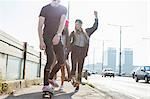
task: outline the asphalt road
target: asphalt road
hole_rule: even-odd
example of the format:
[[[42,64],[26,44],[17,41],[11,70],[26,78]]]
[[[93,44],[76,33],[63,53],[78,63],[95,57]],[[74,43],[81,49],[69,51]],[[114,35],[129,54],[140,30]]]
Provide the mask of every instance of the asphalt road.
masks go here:
[[[100,90],[112,95],[117,96],[123,97],[124,96],[128,96],[129,99],[150,99],[150,83],[145,83],[145,81],[142,81],[142,80],[137,83],[136,81],[135,83],[135,80],[129,77],[117,77],[117,76],[113,78],[114,77],[109,78],[111,77],[101,77],[101,75],[93,75],[89,77],[88,82],[92,84],[97,88]]]

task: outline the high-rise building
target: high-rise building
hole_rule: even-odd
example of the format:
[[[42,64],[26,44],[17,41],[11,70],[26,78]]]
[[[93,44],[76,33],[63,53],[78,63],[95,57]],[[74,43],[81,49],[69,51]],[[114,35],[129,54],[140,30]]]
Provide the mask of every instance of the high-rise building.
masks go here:
[[[115,71],[116,69],[116,48],[108,48],[106,52],[105,53],[105,63],[106,67],[111,68]]]
[[[125,48],[122,53],[122,73],[129,74],[130,74],[133,68],[133,50],[129,48]]]

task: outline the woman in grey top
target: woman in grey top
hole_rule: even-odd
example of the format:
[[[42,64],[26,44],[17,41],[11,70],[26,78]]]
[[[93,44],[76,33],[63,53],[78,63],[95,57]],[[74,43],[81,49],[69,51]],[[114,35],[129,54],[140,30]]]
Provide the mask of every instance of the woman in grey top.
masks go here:
[[[72,32],[71,33],[69,38],[71,45],[70,43],[71,59],[72,66],[71,75],[73,82],[77,82],[75,83],[73,83],[76,88],[75,91],[78,91],[79,89],[79,85],[81,82],[82,73],[84,61],[86,56],[87,56],[87,54],[89,46],[89,40],[90,36],[95,32],[93,31],[96,31],[98,27],[98,20],[97,13],[98,12],[94,11],[95,19],[94,25],[90,28],[88,28],[84,30],[82,28],[82,21],[78,19],[75,22],[75,30]],[[78,65],[78,74],[76,78],[75,73],[75,72]]]

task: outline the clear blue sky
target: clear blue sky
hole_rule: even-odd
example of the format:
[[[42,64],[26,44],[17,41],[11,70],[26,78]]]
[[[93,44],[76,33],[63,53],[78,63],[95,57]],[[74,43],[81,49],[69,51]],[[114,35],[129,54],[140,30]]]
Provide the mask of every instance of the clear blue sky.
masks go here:
[[[148,0],[70,0],[70,33],[74,28],[74,22],[76,18],[79,18],[83,20],[83,26],[84,28],[92,26],[94,19],[93,11],[96,10],[98,11],[99,19],[99,26],[98,30],[94,33],[90,41],[90,46],[89,55],[86,60],[85,64],[89,63],[93,63],[93,57],[94,55],[95,59],[94,63],[101,62],[102,48],[102,44],[101,40],[109,40],[105,42],[105,49],[107,49],[107,47],[116,47],[118,51],[119,45],[119,28],[110,26],[107,24],[124,25],[131,25],[132,27],[123,28],[122,31],[122,47],[125,48],[133,48],[134,54],[134,63],[135,65],[142,64],[140,65],[146,64],[150,64],[150,40],[143,40],[142,37],[146,37],[150,36],[150,28],[149,30],[150,24],[150,1]],[[50,0],[0,0],[0,30],[1,30],[13,36],[23,42],[23,41],[27,41],[30,45],[35,47],[35,49],[38,49],[39,43],[37,30],[38,18],[39,13],[42,7],[50,2]],[[67,0],[61,0],[63,5],[67,6]],[[93,55],[94,51],[96,53]]]

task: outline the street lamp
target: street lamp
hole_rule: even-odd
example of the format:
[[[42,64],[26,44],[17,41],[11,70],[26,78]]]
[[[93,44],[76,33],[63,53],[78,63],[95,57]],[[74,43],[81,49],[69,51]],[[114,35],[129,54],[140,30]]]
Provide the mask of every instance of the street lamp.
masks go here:
[[[70,10],[70,1],[68,0],[68,21],[70,17],[69,18]]]
[[[102,40],[102,71],[104,67],[104,56],[105,44],[106,41],[111,41],[109,40]]]
[[[95,61],[95,49],[94,47],[93,54],[93,71],[94,73],[94,69]]]
[[[116,25],[112,24],[108,24],[108,25],[118,27],[120,28],[120,44],[119,57],[119,76],[121,76],[121,56],[122,52],[121,54],[122,46],[122,27],[132,27],[128,25],[129,26]]]
[[[112,41],[110,40],[103,40],[99,39],[95,39],[93,40],[102,41],[102,63],[101,67],[102,65],[101,69],[103,70],[104,66],[104,55],[105,43],[107,41]],[[95,50],[94,48],[94,52],[95,54]],[[93,62],[94,64],[94,59]]]
[[[102,50],[102,69],[103,71],[104,63],[104,39],[103,42],[102,47],[103,45]]]

